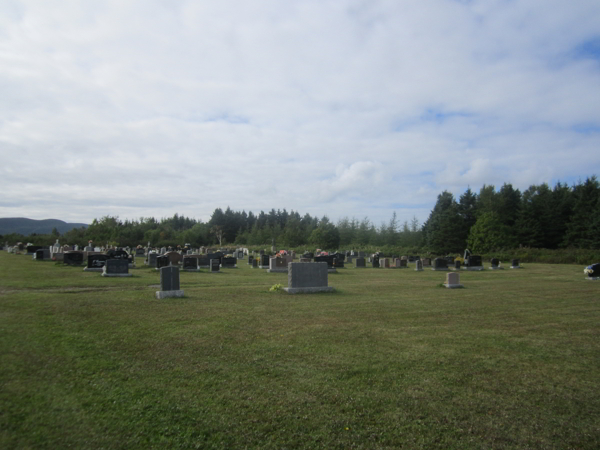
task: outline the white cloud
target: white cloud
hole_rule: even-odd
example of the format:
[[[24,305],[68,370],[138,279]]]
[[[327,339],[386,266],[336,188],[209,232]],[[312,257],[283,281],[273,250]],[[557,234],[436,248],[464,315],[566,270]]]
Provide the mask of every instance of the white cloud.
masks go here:
[[[597,174],[600,170],[600,57],[580,54],[581,44],[599,38],[600,3],[589,0],[567,3],[556,0],[421,1],[223,1],[5,1],[0,5],[0,187],[0,215],[87,221],[108,214],[129,218],[182,214],[207,220],[215,207],[251,210],[286,208],[332,218],[369,215],[375,223],[388,219],[395,209],[400,217],[425,219],[440,192],[447,189],[456,194],[466,189],[507,182],[525,190],[530,184]]]

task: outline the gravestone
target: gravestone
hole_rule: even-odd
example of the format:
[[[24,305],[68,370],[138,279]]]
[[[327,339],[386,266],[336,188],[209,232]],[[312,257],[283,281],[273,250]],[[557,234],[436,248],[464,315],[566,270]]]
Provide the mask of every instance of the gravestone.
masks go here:
[[[455,260],[454,263],[454,269],[456,270],[460,270],[461,266],[461,261],[459,260]]]
[[[444,258],[435,258],[434,261],[434,266],[431,270],[438,271],[446,271],[450,269],[448,269],[447,260]]]
[[[40,261],[43,260],[48,260],[51,258],[49,249],[44,248],[36,251],[33,257],[33,259]]]
[[[75,251],[67,251],[69,252],[64,252],[63,257],[63,263],[67,265],[81,265],[83,262],[83,252]]]
[[[209,261],[212,259],[218,259],[220,264],[222,263],[222,259],[224,255],[222,252],[218,251],[219,252],[209,252],[207,255],[207,257]],[[209,264],[210,266],[210,261]]]
[[[224,268],[236,268],[237,266],[237,259],[234,257],[222,257],[221,260],[221,266]]]
[[[335,273],[336,271],[335,267],[334,266],[334,260],[336,258],[332,255],[324,255],[320,256],[314,257],[314,261],[317,262],[326,262],[327,264],[329,273]]]
[[[451,256],[446,256],[445,258],[447,262],[447,266],[449,266],[453,264],[454,264],[455,257]]]
[[[479,255],[469,255],[467,259],[465,261],[465,265],[464,269],[477,271],[484,270],[481,256]]]
[[[269,269],[270,265],[269,256],[264,254],[261,254],[259,264],[259,268],[262,269]]]
[[[172,251],[164,254],[165,257],[169,260],[170,264],[174,266],[178,266],[181,261],[182,263],[183,257],[183,256],[177,252]]]
[[[511,269],[521,269],[522,267],[520,265],[520,260],[518,259],[512,259],[511,262]]]
[[[334,291],[334,288],[328,286],[328,266],[326,262],[296,263],[289,263],[288,278],[288,287],[283,289],[290,294],[303,293],[328,292]]]
[[[160,270],[162,267],[166,267],[170,265],[169,259],[166,256],[162,255],[156,257],[156,262],[155,266],[156,270]]]
[[[583,272],[587,275],[586,279],[589,280],[600,280],[600,263],[596,263],[586,267]]]
[[[492,258],[490,261],[491,266],[488,268],[492,270],[498,270],[503,268],[501,267],[500,266],[500,261],[496,258]]]
[[[154,252],[152,252],[148,254],[148,266],[152,267],[156,267],[156,260],[158,256],[158,254]]]
[[[252,268],[258,268],[258,259],[253,259],[252,262]]]
[[[198,261],[197,257],[193,256],[184,256],[183,259],[182,266],[182,270],[186,271],[187,272],[199,272],[200,270],[198,266]]]
[[[302,258],[307,258],[312,260],[312,259],[314,256],[315,255],[311,252],[305,252],[304,254],[303,252]]]
[[[198,268],[205,268],[209,269],[210,267],[210,258],[207,256],[209,255],[199,255],[198,257],[197,255],[198,264]]]
[[[447,288],[460,288],[464,287],[461,283],[460,285],[459,277],[459,273],[455,272],[448,272],[446,276],[446,281],[443,285]]]
[[[144,248],[136,248],[135,252],[135,256],[145,256],[145,252]]]
[[[356,259],[355,268],[366,268],[366,261],[364,257],[357,257]]]
[[[29,245],[27,246],[26,247],[26,254],[29,255],[33,255],[35,254],[37,250],[39,250],[43,248],[42,246],[37,246]]]
[[[423,258],[422,261],[422,266],[425,267],[430,267],[431,265],[431,258]]]
[[[102,277],[130,277],[133,275],[128,272],[129,268],[129,264],[127,260],[123,259],[107,259],[103,268]]]
[[[415,271],[423,271],[423,262],[420,260],[416,260],[416,266]]]
[[[344,267],[344,260],[338,258],[334,258],[333,263],[334,268],[337,269],[343,269]]]
[[[408,268],[408,260],[404,260],[400,259],[399,262],[400,265],[398,266],[401,268]]]
[[[171,265],[170,266],[164,267],[160,269],[160,280],[161,290],[155,293],[157,299],[172,298],[179,298],[184,296],[184,291],[180,289],[179,267]]]
[[[99,254],[95,254],[93,255],[88,255],[87,260],[87,266],[82,270],[93,272],[102,272],[106,262],[109,258],[107,255]]]
[[[384,258],[380,259],[380,268],[390,268],[390,262],[388,258]]]
[[[288,263],[286,258],[276,257],[272,258],[270,258],[269,264],[270,264],[269,268],[266,272],[273,273],[287,273],[288,271]]]
[[[246,264],[251,265],[252,265],[254,260],[254,256],[253,255],[249,255],[248,258],[248,263]]]
[[[220,273],[220,259],[211,259],[210,262],[210,273]]]
[[[372,259],[372,267],[375,268],[379,268],[380,266],[379,258],[378,256],[374,256]]]

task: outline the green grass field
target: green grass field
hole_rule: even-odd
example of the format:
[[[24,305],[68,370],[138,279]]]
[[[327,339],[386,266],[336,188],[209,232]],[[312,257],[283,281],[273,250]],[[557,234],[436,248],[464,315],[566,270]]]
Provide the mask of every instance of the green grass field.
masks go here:
[[[275,283],[287,284],[287,274],[270,274],[240,262],[237,269],[224,269],[222,274],[181,273],[182,299],[155,300],[159,273],[138,264],[131,278],[103,278],[98,274],[0,251],[0,449],[65,448],[142,449],[154,448],[367,449],[428,448],[459,449],[600,449],[600,282],[584,281],[583,266],[527,264],[524,269],[460,273],[465,289],[451,290],[441,287],[445,273],[407,269],[355,269],[350,265],[329,277],[329,284],[337,289],[336,293],[293,296],[268,290]]]

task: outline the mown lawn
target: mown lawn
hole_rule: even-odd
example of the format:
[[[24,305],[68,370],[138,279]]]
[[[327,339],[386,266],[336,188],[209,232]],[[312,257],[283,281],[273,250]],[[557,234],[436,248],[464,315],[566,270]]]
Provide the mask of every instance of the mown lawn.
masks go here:
[[[445,273],[407,269],[354,269],[351,265],[328,278],[336,293],[292,296],[268,290],[274,283],[287,284],[287,276],[250,268],[243,262],[221,274],[181,273],[183,299],[155,300],[159,275],[144,266],[131,270],[135,277],[119,279],[0,252],[0,448],[68,448],[143,449],[153,448],[368,449],[424,448],[465,449],[502,448],[561,449],[600,449],[600,282],[584,281],[583,266],[527,264],[526,269],[461,273],[462,291],[441,288]]]

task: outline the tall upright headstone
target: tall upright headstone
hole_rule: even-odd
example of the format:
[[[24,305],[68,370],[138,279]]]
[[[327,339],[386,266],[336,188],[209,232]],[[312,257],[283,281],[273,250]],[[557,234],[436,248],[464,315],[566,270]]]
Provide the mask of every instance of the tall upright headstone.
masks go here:
[[[420,260],[416,260],[416,266],[415,271],[423,271],[423,262]]]
[[[178,297],[184,297],[184,291],[180,289],[179,267],[170,265],[170,266],[160,268],[160,278],[161,290],[156,292],[156,298],[160,299]]]

